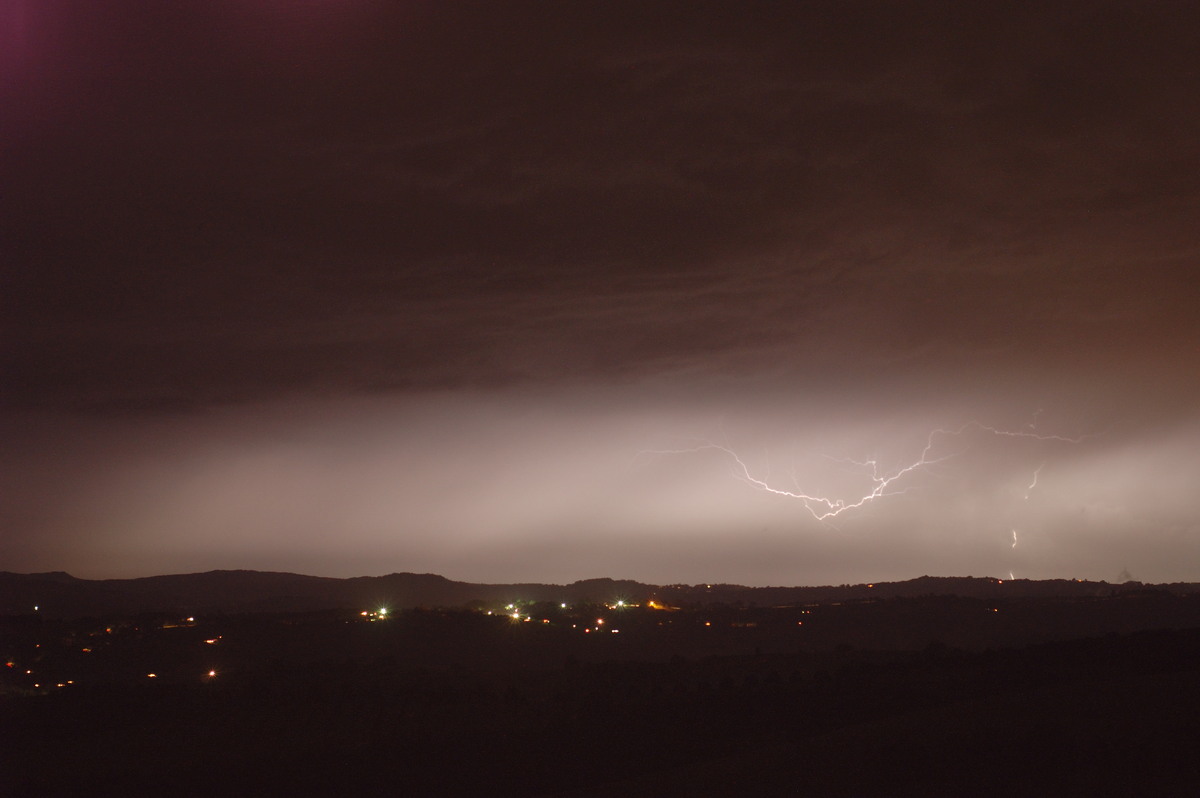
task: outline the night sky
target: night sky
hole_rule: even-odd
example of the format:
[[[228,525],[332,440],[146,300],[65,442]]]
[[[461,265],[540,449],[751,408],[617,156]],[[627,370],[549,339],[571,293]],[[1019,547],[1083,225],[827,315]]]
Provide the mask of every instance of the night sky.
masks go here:
[[[0,571],[62,570],[93,579],[241,567],[340,576],[429,571],[468,581],[567,581],[604,575],[658,583],[831,584],[931,575],[1200,581],[1200,6],[1194,3],[732,2],[370,2],[355,0],[0,0]],[[875,498],[821,522],[810,503],[762,487],[856,503],[885,477],[919,461],[930,463],[899,475]]]

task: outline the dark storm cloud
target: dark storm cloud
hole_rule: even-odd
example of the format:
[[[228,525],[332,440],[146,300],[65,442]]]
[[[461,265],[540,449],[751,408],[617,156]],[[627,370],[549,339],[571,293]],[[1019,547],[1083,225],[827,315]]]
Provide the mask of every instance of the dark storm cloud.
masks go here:
[[[805,368],[840,364],[860,380],[893,358],[929,371],[976,357],[1110,365],[1152,343],[1172,351],[1197,332],[1188,296],[1177,291],[1197,252],[1185,223],[1198,204],[1196,75],[1188,63],[1189,12],[1178,6],[970,10],[934,4],[812,4],[782,9],[659,4],[436,6],[353,3],[23,5],[25,43],[4,155],[8,404],[26,407],[203,404],[279,394],[479,385],[694,369],[756,371],[784,352]]]
[[[653,580],[832,581],[969,573],[1187,578],[1196,547],[1195,465],[1200,236],[1200,71],[1194,65],[1200,12],[1188,4],[738,3],[390,3],[349,0],[184,2],[41,0],[0,4],[0,252],[3,295],[0,564],[111,575],[219,567],[285,568],[350,575],[378,568],[432,570],[485,581],[627,576]],[[864,479],[845,459],[908,463],[934,429],[973,421],[1093,438],[1075,447],[976,436],[952,446],[954,458],[829,530],[790,501],[746,487],[719,456],[638,461],[637,452],[707,436],[744,450],[755,472],[852,497]],[[1024,497],[1038,467],[1045,493]]]

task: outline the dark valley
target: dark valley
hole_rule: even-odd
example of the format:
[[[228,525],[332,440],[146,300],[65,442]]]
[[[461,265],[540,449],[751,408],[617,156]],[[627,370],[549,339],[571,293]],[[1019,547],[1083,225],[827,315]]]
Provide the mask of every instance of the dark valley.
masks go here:
[[[413,574],[347,581],[249,572],[214,573],[95,584],[62,575],[4,575],[6,602],[42,586],[48,603],[0,617],[3,664],[3,789],[5,795],[191,795],[238,794],[498,795],[945,794],[968,782],[976,795],[1183,793],[1200,777],[1191,749],[1200,727],[1200,592],[1185,586],[926,578],[903,583],[816,588],[658,587],[600,579],[568,585],[473,585]],[[83,614],[75,604],[90,590],[124,610]]]

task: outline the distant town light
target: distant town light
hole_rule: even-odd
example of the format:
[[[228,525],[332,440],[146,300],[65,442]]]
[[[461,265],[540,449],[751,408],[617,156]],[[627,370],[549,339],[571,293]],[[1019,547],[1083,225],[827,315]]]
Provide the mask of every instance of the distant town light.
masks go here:
[[[385,616],[389,613],[386,607],[382,607],[381,609],[380,607],[378,614],[381,616]]]
[[[150,678],[156,678],[157,674],[152,672],[151,673],[147,673],[147,677]]]
[[[212,670],[208,671],[208,676],[210,677],[214,677],[216,676],[216,672],[215,670]]]

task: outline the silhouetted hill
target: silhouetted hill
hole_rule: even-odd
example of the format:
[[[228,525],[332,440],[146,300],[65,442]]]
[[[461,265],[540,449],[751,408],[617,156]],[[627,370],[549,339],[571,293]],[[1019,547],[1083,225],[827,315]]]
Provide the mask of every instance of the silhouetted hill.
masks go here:
[[[74,617],[104,614],[161,611],[188,614],[202,612],[277,612],[385,606],[396,609],[424,606],[464,606],[473,603],[564,601],[605,601],[617,596],[631,599],[649,594],[655,588],[630,581],[591,579],[568,585],[532,584],[476,584],[453,581],[436,574],[395,573],[378,577],[330,578],[286,573],[239,570],[222,570],[200,573],[156,576],[132,579],[83,580],[62,572],[28,574],[0,572],[0,614],[26,614],[37,610],[47,617]]]
[[[582,580],[566,585],[544,584],[478,584],[454,581],[435,574],[396,573],[376,577],[332,578],[286,573],[239,570],[220,570],[201,573],[166,575],[131,579],[83,580],[61,571],[29,574],[0,572],[0,614],[27,614],[36,610],[47,617],[76,617],[114,613],[161,612],[193,613],[278,612],[373,607],[400,609],[422,606],[449,607],[512,602],[607,602],[623,599],[630,602],[658,601],[673,606],[689,607],[718,605],[757,607],[863,601],[901,597],[952,596],[971,598],[1014,598],[1093,597],[1140,591],[1161,591],[1179,594],[1200,592],[1200,584],[1145,585],[1134,582],[1119,584],[1073,580],[1000,580],[992,578],[923,577],[900,582],[814,587],[751,587],[725,584],[660,586],[606,578]]]

